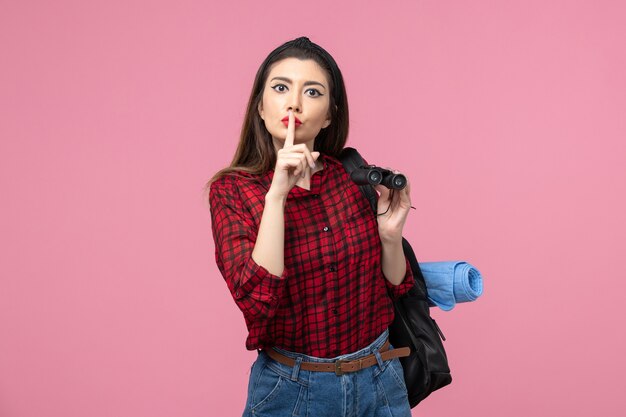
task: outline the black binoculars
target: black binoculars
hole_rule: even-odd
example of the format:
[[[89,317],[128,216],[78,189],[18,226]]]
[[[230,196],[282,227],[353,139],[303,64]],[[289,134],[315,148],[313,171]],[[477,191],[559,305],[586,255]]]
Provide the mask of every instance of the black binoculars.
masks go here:
[[[362,166],[352,171],[351,178],[357,185],[375,185],[380,184],[390,189],[395,189],[400,190],[406,187],[407,181],[406,177],[401,174],[394,174],[392,171],[372,165],[368,165],[366,166]]]

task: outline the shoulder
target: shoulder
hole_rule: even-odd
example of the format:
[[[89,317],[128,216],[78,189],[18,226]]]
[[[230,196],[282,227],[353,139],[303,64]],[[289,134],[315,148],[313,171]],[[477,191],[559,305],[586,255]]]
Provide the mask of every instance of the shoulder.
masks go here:
[[[236,178],[232,173],[227,173],[214,180],[210,185],[209,192],[209,197],[210,201],[233,192],[237,187],[237,183]]]
[[[324,155],[324,161],[328,163],[328,165],[332,166],[332,167],[340,169],[345,172],[345,167],[341,159],[343,155],[339,154],[341,155],[334,156],[328,155]],[[368,163],[364,156],[356,151],[356,148],[355,150],[362,159],[363,159],[363,163],[368,166]],[[348,155],[348,161],[352,162],[352,157]],[[344,152],[343,150],[342,153]]]
[[[345,171],[345,169],[342,162],[336,157],[328,155],[324,155],[323,161],[324,163],[324,169],[328,169],[328,172],[340,172],[340,173]]]
[[[340,158],[330,155],[326,154],[322,154],[323,160],[326,163],[332,166],[342,166],[342,162],[338,159]]]
[[[209,193],[209,200],[212,202],[219,199],[226,199],[231,198],[231,199],[239,194],[239,176],[248,174],[244,172],[230,172],[222,175],[210,184]]]
[[[325,164],[325,168],[327,171],[326,177],[331,181],[342,183],[345,183],[345,186],[348,187],[350,182],[349,179],[350,177],[346,170],[345,166],[339,158],[334,156],[326,155],[324,160]]]
[[[210,190],[223,190],[221,189],[231,190],[237,188],[248,186],[258,182],[262,177],[242,170],[238,170],[225,173],[211,183]]]
[[[239,170],[226,173],[215,180],[210,184],[209,191],[209,200],[211,204],[218,201],[231,203],[235,200],[249,199],[250,197],[262,194],[265,195],[262,185],[263,179],[268,175],[257,175],[244,171]]]

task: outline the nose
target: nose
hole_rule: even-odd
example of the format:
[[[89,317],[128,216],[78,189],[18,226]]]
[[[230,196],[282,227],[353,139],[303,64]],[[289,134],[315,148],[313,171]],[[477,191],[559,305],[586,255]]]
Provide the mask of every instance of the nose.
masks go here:
[[[288,110],[292,110],[295,113],[300,113],[301,111],[301,99],[300,94],[295,91],[294,92],[290,94],[288,104]]]

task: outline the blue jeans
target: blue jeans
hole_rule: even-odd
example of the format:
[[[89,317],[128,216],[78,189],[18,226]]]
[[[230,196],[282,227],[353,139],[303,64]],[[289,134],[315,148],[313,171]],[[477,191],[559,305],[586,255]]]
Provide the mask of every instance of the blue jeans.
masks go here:
[[[388,329],[370,345],[356,352],[328,359],[315,357],[277,349],[277,351],[296,360],[295,366],[291,367],[277,362],[261,351],[251,370],[248,389],[248,396],[243,417],[271,417],[293,416],[314,417],[359,417],[363,416],[382,417],[410,417],[411,413],[401,364],[398,358],[386,361],[381,360],[379,350],[388,337]],[[376,355],[379,364],[354,372],[346,373],[339,376],[331,372],[304,371],[299,368],[300,362],[332,362],[336,360],[354,360],[372,353]]]

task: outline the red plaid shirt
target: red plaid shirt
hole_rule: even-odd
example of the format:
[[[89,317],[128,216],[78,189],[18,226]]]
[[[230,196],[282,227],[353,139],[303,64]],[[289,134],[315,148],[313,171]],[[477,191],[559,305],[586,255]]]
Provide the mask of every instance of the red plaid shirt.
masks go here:
[[[356,351],[368,345],[391,324],[394,314],[392,299],[405,293],[413,286],[414,281],[408,261],[404,281],[396,287],[383,276],[381,261],[382,248],[376,218],[366,198],[349,177],[340,161],[327,155],[320,155],[324,168],[311,176],[310,191],[296,186],[289,193],[285,207],[285,269],[281,276],[273,275],[251,258],[264,207],[264,200],[272,182],[273,170],[260,177],[241,172],[242,178],[231,175],[224,176],[211,185],[209,197],[217,264],[237,305],[243,312],[249,333],[245,346],[250,350],[277,347],[314,356],[328,358]]]

